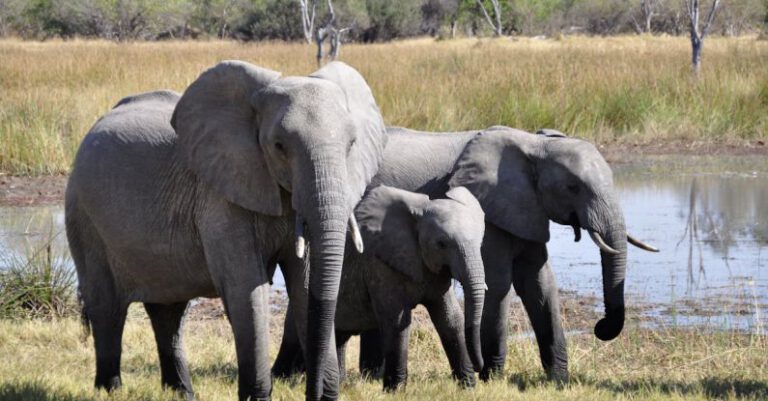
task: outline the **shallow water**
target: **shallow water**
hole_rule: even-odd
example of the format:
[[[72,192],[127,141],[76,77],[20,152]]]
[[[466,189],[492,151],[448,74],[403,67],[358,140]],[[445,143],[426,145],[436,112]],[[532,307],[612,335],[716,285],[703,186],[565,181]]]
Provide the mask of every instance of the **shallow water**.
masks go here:
[[[685,157],[681,158],[648,158],[614,166],[616,185],[629,230],[634,236],[661,248],[661,253],[649,253],[630,246],[626,284],[628,306],[642,305],[641,314],[652,318],[650,324],[701,325],[716,329],[735,329],[762,332],[768,310],[768,270],[766,256],[768,252],[768,159],[757,157],[722,158]],[[45,246],[48,238],[53,238],[52,252],[67,255],[62,207],[0,207],[0,269],[14,258],[23,257]],[[603,299],[598,250],[586,234],[580,243],[573,242],[572,228],[552,224],[552,239],[549,245],[551,262],[561,289]],[[274,285],[284,287],[283,277],[277,272]]]

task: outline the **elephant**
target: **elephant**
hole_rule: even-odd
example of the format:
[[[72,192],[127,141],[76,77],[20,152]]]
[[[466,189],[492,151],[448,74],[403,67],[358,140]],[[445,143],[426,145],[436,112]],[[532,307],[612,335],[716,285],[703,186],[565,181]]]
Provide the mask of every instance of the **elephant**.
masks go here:
[[[95,387],[110,390],[120,387],[121,336],[129,303],[143,302],[154,331],[160,357],[162,384],[194,397],[182,342],[183,317],[189,300],[196,297],[221,297],[234,334],[238,367],[238,396],[241,401],[270,399],[272,387],[268,356],[269,283],[276,263],[311,263],[308,288],[308,365],[307,400],[336,399],[339,373],[324,367],[336,365],[333,324],[348,227],[360,252],[363,246],[353,211],[380,163],[386,138],[382,117],[366,81],[354,68],[339,62],[330,63],[307,77],[280,77],[280,73],[240,61],[223,61],[202,73],[181,95],[171,91],[155,91],[125,98],[93,125],[79,147],[65,193],[65,227],[77,272],[84,320],[92,329],[96,355]]]
[[[512,287],[522,300],[538,342],[541,362],[549,378],[561,384],[569,379],[565,336],[561,325],[557,284],[548,261],[549,222],[572,226],[576,241],[581,240],[581,229],[586,230],[600,251],[603,280],[605,315],[595,326],[594,333],[600,340],[609,341],[619,335],[623,328],[625,311],[624,300],[627,242],[647,251],[659,251],[627,234],[622,211],[613,186],[612,170],[597,149],[589,142],[569,137],[555,130],[539,130],[536,135],[509,127],[495,126],[484,130],[449,133],[420,132],[398,127],[387,128],[388,141],[381,166],[371,185],[387,185],[436,197],[455,187],[466,187],[480,202],[486,218],[482,255],[488,287],[484,304],[481,328],[482,366],[479,377],[485,381],[503,370],[506,356],[507,319]],[[363,333],[360,367],[364,373],[374,374],[384,358],[377,344],[376,331]],[[272,374],[283,376],[300,367],[300,361],[287,352],[298,347],[298,340],[284,336],[283,355],[279,354]],[[286,321],[286,332],[293,335],[294,328]]]
[[[474,368],[482,365],[479,342],[482,311],[485,290],[484,269],[480,253],[484,230],[484,215],[478,202],[465,187],[457,187],[447,192],[444,199],[431,199],[427,196],[385,186],[378,186],[370,190],[356,208],[355,212],[364,242],[369,245],[362,255],[347,251],[335,321],[339,371],[344,375],[344,347],[350,336],[369,330],[379,329],[382,334],[381,350],[386,357],[383,372],[383,389],[391,391],[405,384],[407,377],[407,354],[412,310],[420,304],[426,307],[442,342],[454,377],[463,386],[474,386]],[[458,280],[464,288],[466,314],[464,318],[452,286],[452,279]]]

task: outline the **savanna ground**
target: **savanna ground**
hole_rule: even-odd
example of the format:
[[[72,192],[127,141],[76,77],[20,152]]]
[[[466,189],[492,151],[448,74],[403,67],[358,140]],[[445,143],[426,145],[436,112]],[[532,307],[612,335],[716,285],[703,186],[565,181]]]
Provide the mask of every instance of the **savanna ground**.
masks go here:
[[[768,42],[752,38],[706,39],[701,77],[692,79],[689,67],[689,41],[685,38],[649,37],[590,38],[566,37],[556,40],[519,39],[435,41],[425,39],[374,45],[344,45],[341,58],[360,70],[370,84],[388,124],[428,130],[463,130],[501,124],[532,130],[548,126],[597,143],[610,161],[621,162],[637,154],[678,153],[768,154]],[[616,340],[603,344],[590,333],[598,317],[596,301],[567,293],[563,298],[564,325],[567,329],[572,380],[563,390],[546,382],[529,325],[519,302],[514,302],[509,322],[511,335],[506,371],[497,379],[465,391],[453,384],[436,335],[421,311],[411,337],[409,386],[396,394],[382,394],[380,382],[361,381],[356,369],[356,342],[348,350],[349,379],[342,387],[343,400],[543,399],[586,400],[768,399],[768,339],[759,328],[751,332],[719,327],[684,328],[646,320],[638,308],[629,309],[626,330]],[[97,41],[52,41],[44,43],[0,40],[0,205],[60,204],[67,171],[80,140],[96,119],[125,95],[161,88],[182,91],[202,70],[223,59],[241,59],[289,74],[307,74],[315,69],[314,49],[306,44],[210,42],[116,43]],[[85,337],[76,317],[66,308],[73,307],[71,293],[62,318],[0,318],[0,400],[165,400],[174,397],[161,389],[154,341],[146,315],[139,306],[132,307],[124,338],[123,367],[124,388],[111,395],[91,389],[95,365],[91,338]],[[204,303],[191,310],[184,333],[195,388],[200,400],[236,400],[236,366],[231,331],[217,303]],[[273,397],[277,400],[304,400],[304,381],[300,378],[291,382],[276,382]],[[272,328],[273,356],[281,335],[283,298],[276,296]]]

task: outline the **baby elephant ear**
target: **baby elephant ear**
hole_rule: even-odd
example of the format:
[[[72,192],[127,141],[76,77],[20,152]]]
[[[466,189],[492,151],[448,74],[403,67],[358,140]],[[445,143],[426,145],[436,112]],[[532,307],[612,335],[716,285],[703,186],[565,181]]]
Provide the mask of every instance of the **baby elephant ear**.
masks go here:
[[[250,99],[252,94],[278,79],[280,73],[239,61],[224,61],[204,72],[189,86],[177,104],[171,123],[177,133],[179,145],[188,167],[207,184],[229,201],[249,210],[271,215],[281,215],[285,212],[282,206],[280,190],[276,181],[270,174],[262,151],[258,143],[255,124],[256,118]]]
[[[424,207],[429,201],[428,196],[385,186],[380,186],[370,190],[363,198],[357,207],[355,213],[367,248],[365,252],[370,252],[389,267],[405,275],[411,280],[418,282],[423,281],[423,265],[416,228],[417,219],[421,214]]]
[[[526,132],[508,128],[498,128],[480,133],[468,143],[456,164],[449,183],[450,188],[462,186],[467,188],[477,199],[482,206],[486,221],[518,237],[535,242],[546,243],[549,239],[549,220],[542,206],[536,188],[536,179],[537,173],[535,165],[528,155],[526,147],[530,145],[536,137]]]

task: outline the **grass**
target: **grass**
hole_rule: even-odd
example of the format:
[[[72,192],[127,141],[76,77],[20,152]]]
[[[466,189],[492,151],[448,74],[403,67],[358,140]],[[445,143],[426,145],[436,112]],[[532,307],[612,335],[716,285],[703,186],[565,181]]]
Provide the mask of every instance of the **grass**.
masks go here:
[[[537,350],[531,337],[517,336],[510,342],[506,374],[488,383],[480,383],[473,390],[462,390],[453,383],[434,331],[419,325],[412,334],[409,361],[410,376],[407,388],[389,396],[381,391],[381,382],[362,381],[355,370],[356,348],[353,343],[348,352],[349,379],[342,387],[342,400],[519,400],[530,399],[553,400],[760,400],[768,398],[768,353],[764,337],[733,332],[716,332],[676,329],[646,330],[631,326],[615,341],[604,343],[587,334],[569,336],[569,345],[572,381],[569,386],[561,390],[546,381],[539,364]],[[148,321],[140,308],[133,307],[126,327],[123,356],[123,388],[110,396],[92,389],[94,359],[91,339],[84,340],[79,322],[73,318],[44,321],[0,321],[0,355],[4,356],[0,369],[0,400],[169,400],[174,395],[161,389],[155,345]],[[236,400],[236,368],[233,343],[229,325],[222,319],[188,321],[185,329],[186,343],[195,389],[200,400]],[[277,381],[274,387],[273,400],[304,400],[304,381],[299,378],[293,382]],[[273,340],[272,355],[277,351]]]
[[[358,68],[369,81],[388,124],[428,130],[461,130],[503,124],[530,130],[549,126],[598,143],[650,142],[680,140],[740,142],[768,138],[768,41],[751,38],[708,38],[705,44],[703,65],[700,80],[692,80],[689,67],[689,43],[687,38],[633,36],[605,38],[566,37],[560,40],[498,39],[439,41],[424,39],[373,45],[347,44],[342,50],[341,59]],[[289,74],[307,74],[315,69],[313,47],[300,43],[244,43],[216,41],[117,44],[103,41],[67,41],[31,42],[0,40],[0,172],[23,175],[59,174],[67,172],[80,140],[97,118],[124,96],[163,87],[181,91],[206,68],[223,59],[241,59]]]
[[[56,235],[63,235],[62,230],[54,234],[52,224],[47,236],[25,250],[21,255],[11,251],[0,255],[0,319],[58,318],[76,315],[78,311],[75,288],[76,276],[68,253],[61,255],[54,252],[53,241]]]

